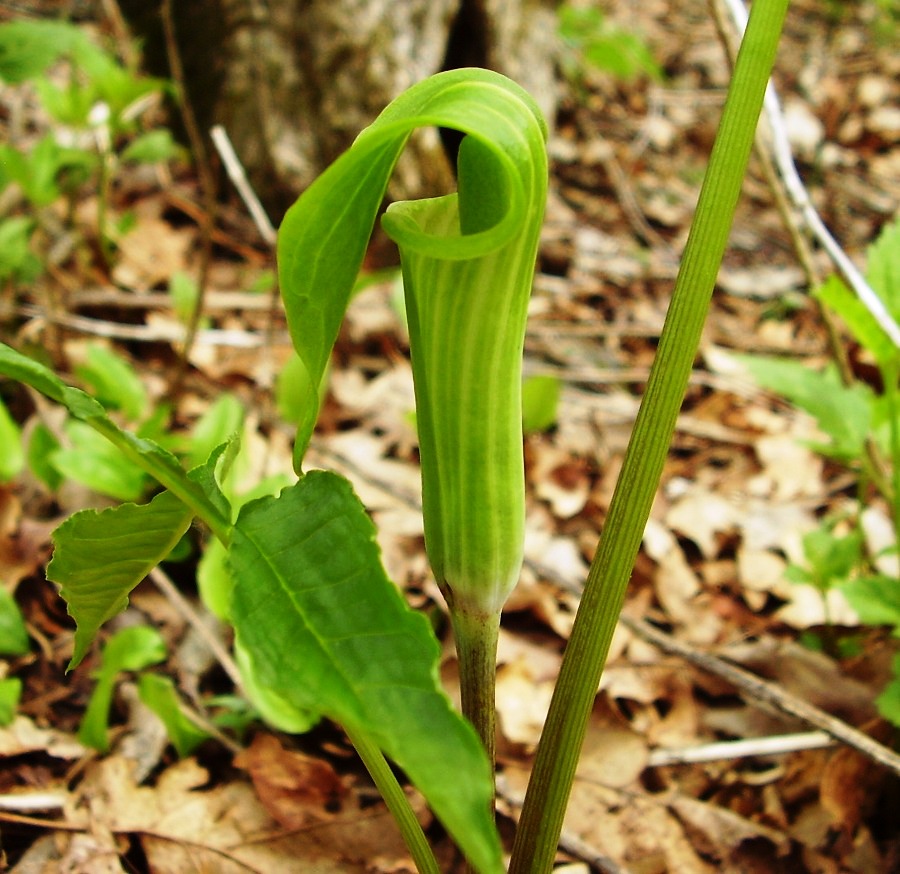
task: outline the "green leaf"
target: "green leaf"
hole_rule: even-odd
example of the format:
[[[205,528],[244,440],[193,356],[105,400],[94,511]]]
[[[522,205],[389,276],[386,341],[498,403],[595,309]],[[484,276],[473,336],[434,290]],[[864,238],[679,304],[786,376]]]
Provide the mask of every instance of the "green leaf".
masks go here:
[[[72,446],[61,447],[54,451],[50,459],[52,464],[63,477],[85,485],[94,491],[122,501],[135,501],[141,498],[147,486],[147,477],[141,467],[129,460],[121,451],[88,425],[75,419],[66,422],[65,431]]]
[[[40,75],[61,56],[70,52],[76,44],[86,40],[84,33],[77,27],[66,22],[28,20],[22,19],[0,25],[0,78],[11,84],[20,83]]]
[[[216,447],[226,443],[242,431],[246,409],[235,395],[225,392],[219,396],[207,409],[194,426],[191,433],[187,460],[190,469],[204,464]]]
[[[30,244],[31,236],[35,223],[32,218],[24,216],[14,216],[0,221],[0,279],[16,277],[23,281],[31,281],[40,275],[42,267],[40,262],[31,251]],[[0,162],[4,158],[0,152]]]
[[[308,414],[308,402],[314,391],[313,387],[309,385],[309,377],[307,369],[297,354],[293,352],[277,376],[275,387],[275,394],[277,409],[280,417],[287,423],[296,424],[302,423]],[[319,387],[315,393],[317,404],[321,404],[326,390],[328,378],[328,368],[326,364]]]
[[[522,401],[523,429],[526,434],[535,433],[549,430],[556,422],[561,389],[560,381],[556,378],[551,376],[536,376],[527,378],[523,384]]]
[[[225,546],[218,540],[212,540],[207,545],[197,567],[197,583],[202,602],[221,621],[231,623],[231,599],[233,588],[233,581],[227,561],[227,552]],[[274,475],[263,480],[248,492],[238,495],[232,494],[231,505],[235,513],[245,504],[262,496],[277,494],[281,489],[291,484],[294,480],[284,475]]]
[[[76,374],[93,389],[94,396],[105,406],[121,410],[129,420],[136,422],[143,417],[148,405],[148,398],[146,390],[141,380],[131,363],[111,349],[97,344],[91,344],[87,347],[85,363],[76,367]]]
[[[126,608],[131,590],[170,552],[190,525],[194,513],[170,492],[162,492],[146,505],[125,504],[102,511],[86,510],[72,515],[53,533],[54,555],[47,569],[48,579],[61,585],[61,596],[66,600],[69,613],[76,622],[75,647],[68,669],[72,669],[80,663],[101,625]]]
[[[876,704],[881,715],[895,726],[900,727],[900,654],[896,654],[892,660],[893,679],[887,684],[882,692],[876,699]]]
[[[17,677],[0,679],[0,728],[11,724],[15,717],[22,691],[22,680]]]
[[[472,728],[455,713],[438,680],[439,647],[425,618],[411,610],[383,570],[372,524],[347,481],[332,473],[313,470],[277,498],[264,498],[244,506],[235,525],[230,557],[235,580],[233,615],[239,644],[252,654],[261,683],[300,709],[320,713],[370,738],[408,774],[472,862],[483,872],[502,872],[499,842],[489,813],[492,781],[485,754]]]
[[[190,755],[198,746],[210,737],[209,733],[195,723],[184,713],[179,705],[179,697],[171,678],[155,674],[142,674],[138,681],[138,690],[141,701],[158,716],[166,728],[167,734],[179,757],[183,758]]]
[[[839,316],[845,323],[856,340],[871,353],[881,367],[896,359],[900,352],[865,305],[846,285],[838,276],[832,274],[827,281],[814,292],[814,296]]]
[[[193,312],[199,296],[199,288],[195,280],[188,274],[182,271],[175,271],[169,281],[169,294],[172,300],[172,306],[176,316],[183,324],[189,324],[193,317]]]
[[[64,480],[50,460],[54,452],[60,448],[58,440],[46,425],[39,421],[32,430],[30,436],[27,449],[27,457],[28,465],[33,474],[47,486],[51,491],[55,491],[60,487]]]
[[[1,400],[0,401],[0,482],[6,482],[15,478],[21,471],[25,464],[25,457],[22,442],[20,429]]]
[[[126,455],[130,459],[178,497],[209,525],[217,537],[227,542],[230,535],[230,518],[222,509],[222,504],[210,496],[203,484],[190,478],[173,455],[152,441],[137,436],[121,429],[109,418],[101,405],[83,391],[66,385],[50,369],[19,353],[5,344],[0,343],[0,373],[26,384],[66,407],[72,415],[90,425]]]
[[[900,320],[900,218],[885,225],[875,241],[867,250],[868,262],[867,278],[870,284],[880,297],[895,320]]]
[[[871,425],[873,396],[867,385],[859,384],[849,387],[843,386],[834,367],[819,372],[793,359],[750,355],[735,355],[735,359],[743,364],[758,384],[783,396],[815,418],[820,429],[831,438],[832,444],[823,446],[816,445],[816,450],[846,462],[853,462],[862,456]]]
[[[280,731],[296,734],[303,734],[313,728],[321,719],[321,712],[298,707],[288,698],[272,690],[263,679],[250,652],[236,640],[234,649],[236,662],[240,671],[243,689],[251,705],[266,724]]]
[[[30,649],[30,641],[21,612],[13,597],[1,583],[0,586],[0,656],[14,656],[26,654]]]
[[[128,145],[120,156],[122,161],[148,164],[167,161],[176,157],[183,151],[175,141],[170,130],[163,128],[150,131],[139,136]]]
[[[864,624],[871,625],[892,625],[896,635],[900,636],[900,580],[882,574],[850,581],[841,586],[841,590]]]
[[[124,671],[139,671],[149,666],[164,661],[166,657],[165,643],[157,630],[148,626],[133,626],[121,630],[111,637],[104,648],[100,667],[95,674],[97,681],[79,728],[78,737],[83,744],[104,753],[109,749],[108,729],[109,715],[115,683],[119,674]]]

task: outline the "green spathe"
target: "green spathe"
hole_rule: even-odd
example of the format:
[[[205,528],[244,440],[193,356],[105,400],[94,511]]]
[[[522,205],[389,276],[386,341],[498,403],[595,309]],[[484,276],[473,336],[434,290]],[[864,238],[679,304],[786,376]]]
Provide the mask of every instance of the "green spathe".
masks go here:
[[[426,544],[435,575],[455,609],[473,613],[496,614],[519,575],[524,533],[524,497],[521,414],[521,361],[526,315],[547,188],[546,127],[533,100],[509,79],[490,71],[469,69],[435,75],[401,95],[304,194],[287,215],[279,235],[280,278],[292,339],[313,387],[319,385],[394,165],[414,128],[435,125],[457,129],[465,135],[460,150],[458,195],[392,205],[383,218],[384,229],[400,246],[409,319],[421,455]],[[299,425],[294,462],[299,469],[314,426],[319,400],[311,387]]]

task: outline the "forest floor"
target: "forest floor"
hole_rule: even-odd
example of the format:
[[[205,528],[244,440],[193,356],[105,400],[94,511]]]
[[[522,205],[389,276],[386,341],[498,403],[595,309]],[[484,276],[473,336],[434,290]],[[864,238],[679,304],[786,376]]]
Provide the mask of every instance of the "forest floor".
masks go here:
[[[758,156],[753,157],[697,362],[590,723],[559,856],[567,871],[692,872],[884,872],[900,870],[899,774],[854,745],[854,729],[895,748],[898,736],[874,703],[889,679],[897,642],[884,628],[865,626],[840,594],[789,581],[790,565],[804,565],[803,536],[828,516],[855,513],[859,476],[811,450],[814,421],[749,380],[735,353],[789,356],[819,369],[831,358],[827,332],[808,290],[835,269],[818,247],[804,269]],[[706,4],[695,0],[651,0],[620,9],[618,23],[642,34],[666,78],[623,82],[590,70],[566,85],[551,145],[552,184],[526,343],[526,375],[553,375],[563,385],[555,425],[526,438],[528,509],[526,567],[503,620],[498,669],[499,812],[504,837],[512,831],[550,695],[655,350],[727,86],[729,66]],[[0,487],[0,578],[22,612],[31,643],[27,652],[0,660],[0,675],[23,681],[16,715],[0,732],[0,871],[408,872],[414,869],[375,791],[339,728],[324,723],[303,736],[284,735],[253,722],[242,734],[223,729],[181,760],[137,695],[135,675],[123,674],[116,686],[108,752],[89,750],[78,739],[100,649],[69,675],[73,625],[45,573],[52,529],[69,513],[107,500],[68,480],[54,493],[25,473]],[[201,269],[204,220],[200,184],[189,164],[173,162],[164,170],[135,170],[119,176],[109,208],[134,219],[107,268],[89,243],[70,249],[32,288],[4,287],[3,336],[12,345],[43,344],[70,375],[93,344],[112,345],[132,363],[154,404],[162,404],[176,375],[182,323],[167,288]],[[832,20],[825,3],[793,2],[775,76],[797,163],[814,204],[851,258],[864,268],[867,248],[900,208],[900,56],[862,11]],[[313,463],[346,474],[378,524],[386,568],[414,606],[430,613],[444,637],[443,680],[458,695],[455,656],[423,548],[411,370],[392,277],[374,282],[353,301],[334,356],[326,405],[310,452]],[[245,408],[244,440],[251,449],[244,486],[290,469],[291,430],[279,421],[271,385],[289,353],[283,316],[271,304],[273,255],[233,194],[217,211],[203,320],[172,418],[185,431],[226,392]],[[111,629],[147,622],[161,631],[169,656],[152,670],[173,677],[190,712],[207,727],[233,685],[203,640],[226,632],[209,624],[198,599],[195,551],[142,582]],[[4,386],[4,397],[26,432],[47,410]],[[446,871],[459,863],[422,803],[417,803]],[[890,516],[883,501],[865,493],[871,539]],[[97,194],[83,190],[74,208],[83,230],[97,211]],[[816,746],[772,752],[764,741],[786,735]],[[847,340],[856,375],[868,379],[867,362]],[[0,90],[4,125],[12,116],[8,91]],[[749,741],[744,748],[713,746],[732,739]]]

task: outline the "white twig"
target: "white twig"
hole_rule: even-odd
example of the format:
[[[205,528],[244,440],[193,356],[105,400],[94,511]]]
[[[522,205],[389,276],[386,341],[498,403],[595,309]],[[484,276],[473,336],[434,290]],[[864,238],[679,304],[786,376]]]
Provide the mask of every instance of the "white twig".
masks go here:
[[[39,792],[37,793],[13,793],[0,795],[0,810],[27,813],[37,811],[43,811],[58,810],[63,808],[68,796],[58,792]]]
[[[275,246],[277,234],[263,206],[249,182],[243,167],[224,128],[220,125],[216,125],[211,128],[210,133],[214,145],[223,162],[228,175],[246,206],[262,238],[271,247]]]
[[[778,97],[773,84],[770,79],[764,98],[764,113],[770,129],[773,155],[789,195],[809,230],[827,252],[860,300],[896,346],[900,348],[900,328],[887,309],[884,303],[834,238],[815,209],[794,163],[787,131]],[[742,34],[746,27],[748,15],[742,0],[723,0],[738,31]]]
[[[705,744],[676,749],[656,749],[649,754],[648,765],[655,767],[663,765],[704,762],[746,757],[780,755],[803,750],[826,748],[835,745],[836,741],[826,732],[815,731],[809,732],[759,738],[752,738]]]

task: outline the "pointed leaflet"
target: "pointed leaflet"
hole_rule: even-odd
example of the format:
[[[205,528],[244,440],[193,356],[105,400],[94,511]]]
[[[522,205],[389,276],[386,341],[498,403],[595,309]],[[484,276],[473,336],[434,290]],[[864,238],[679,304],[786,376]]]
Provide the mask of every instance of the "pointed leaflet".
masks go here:
[[[130,591],[160,562],[166,557],[189,527],[193,516],[193,511],[169,492],[162,492],[146,505],[125,504],[101,511],[87,510],[73,514],[53,532],[54,556],[47,568],[47,578],[61,585],[60,595],[67,601],[69,615],[76,621],[75,648],[68,669],[72,669],[80,663],[101,625],[126,608]]]
[[[279,232],[278,253],[280,283],[293,343],[308,373],[305,414],[298,428],[294,465],[299,468],[313,429],[318,409],[317,392],[371,234],[391,172],[412,131],[419,126],[438,125],[459,130],[481,140],[492,154],[491,165],[495,172],[491,182],[506,193],[502,208],[494,214],[495,223],[474,233],[432,236],[409,226],[404,235],[407,246],[453,259],[466,259],[494,252],[523,233],[523,226],[534,218],[529,209],[533,193],[529,188],[535,178],[546,188],[545,127],[535,104],[523,90],[504,77],[486,70],[467,69],[444,72],[416,85],[392,102],[352,146],[309,187],[287,214]]]
[[[150,440],[138,437],[118,427],[108,416],[102,405],[83,391],[67,385],[48,368],[17,352],[6,344],[0,343],[0,373],[26,384],[66,407],[72,415],[88,424],[109,440],[128,458],[147,472],[179,498],[204,520],[220,539],[227,542],[229,535],[230,519],[198,483],[191,480],[174,455]]]
[[[489,813],[492,782],[486,757],[472,728],[456,713],[440,687],[437,672],[439,649],[425,618],[410,609],[381,566],[374,526],[346,480],[330,472],[313,471],[275,498],[263,498],[243,507],[235,524],[230,554],[235,583],[231,610],[240,645],[252,653],[260,681],[299,708],[316,711],[369,737],[407,773],[472,862],[483,872],[502,871],[499,842]]]

